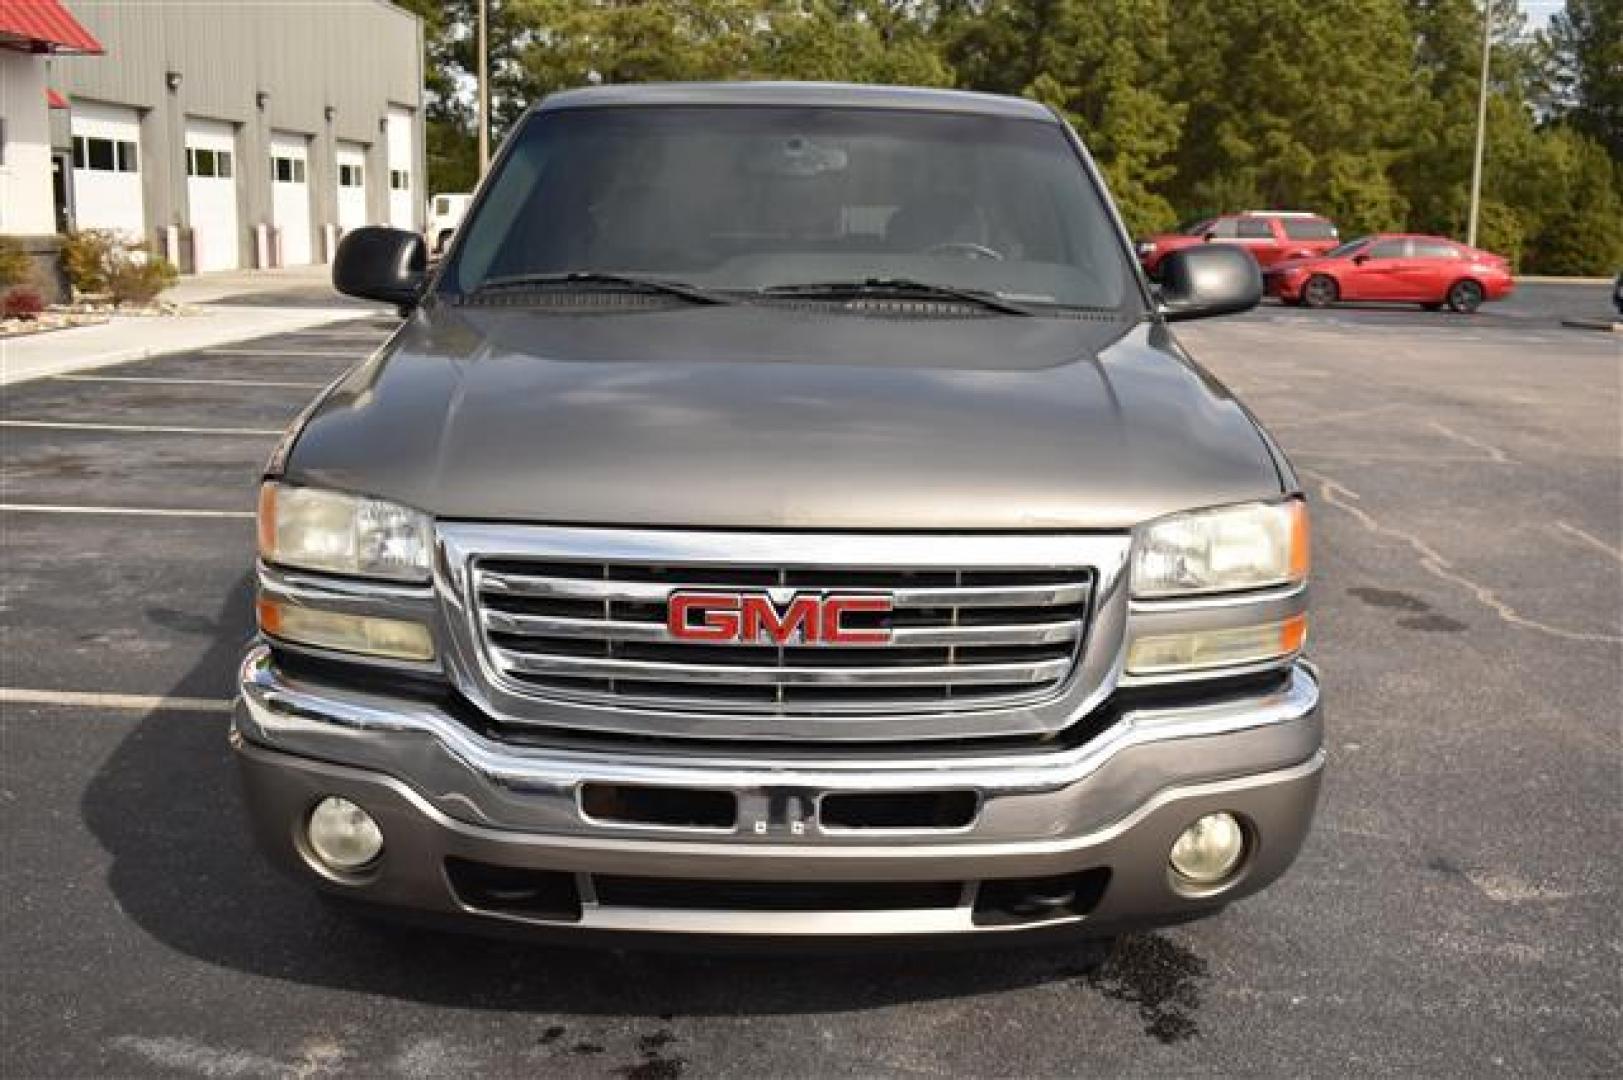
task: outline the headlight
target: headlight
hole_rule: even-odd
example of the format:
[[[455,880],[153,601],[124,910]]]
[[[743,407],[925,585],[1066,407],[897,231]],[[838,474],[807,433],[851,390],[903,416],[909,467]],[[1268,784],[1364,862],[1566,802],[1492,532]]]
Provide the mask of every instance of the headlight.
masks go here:
[[[310,488],[267,482],[261,488],[258,519],[260,557],[269,564],[340,574],[404,581],[427,581],[431,571],[431,522],[427,515],[389,502]]]
[[[1280,502],[1244,504],[1165,517],[1142,527],[1136,538],[1132,572],[1132,595],[1138,599],[1245,590],[1301,582],[1308,574],[1308,526],[1305,504],[1297,498]]]

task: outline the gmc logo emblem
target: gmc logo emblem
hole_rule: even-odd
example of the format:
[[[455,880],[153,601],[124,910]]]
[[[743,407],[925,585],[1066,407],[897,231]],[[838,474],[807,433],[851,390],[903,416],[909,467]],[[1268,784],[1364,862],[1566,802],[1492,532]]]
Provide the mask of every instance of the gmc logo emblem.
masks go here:
[[[874,628],[854,629],[844,625],[844,616],[854,612],[891,612],[891,599],[880,596],[797,594],[781,607],[767,593],[676,592],[669,596],[667,630],[672,639],[697,642],[757,644],[884,645],[891,640],[890,630]]]

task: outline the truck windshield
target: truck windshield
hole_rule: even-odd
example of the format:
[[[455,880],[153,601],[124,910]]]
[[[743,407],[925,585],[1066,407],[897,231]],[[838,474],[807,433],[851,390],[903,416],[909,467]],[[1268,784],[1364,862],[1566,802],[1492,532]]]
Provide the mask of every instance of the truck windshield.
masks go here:
[[[438,286],[449,294],[473,293],[488,281],[533,275],[590,273],[638,276],[744,294],[798,286],[897,280],[974,291],[1032,307],[1120,308],[1131,297],[1128,262],[1106,206],[1059,125],[1032,120],[887,109],[748,106],[619,106],[543,111],[522,124]]]

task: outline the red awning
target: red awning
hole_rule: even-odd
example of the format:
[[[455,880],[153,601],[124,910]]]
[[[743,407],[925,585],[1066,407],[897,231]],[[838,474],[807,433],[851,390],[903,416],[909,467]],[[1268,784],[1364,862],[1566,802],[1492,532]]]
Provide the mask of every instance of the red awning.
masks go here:
[[[55,109],[65,109],[69,108],[69,103],[60,93],[53,89],[47,88],[45,94],[48,108]]]
[[[80,25],[58,0],[5,0],[0,5],[0,46],[34,52],[91,54],[100,55],[105,51],[100,43]]]

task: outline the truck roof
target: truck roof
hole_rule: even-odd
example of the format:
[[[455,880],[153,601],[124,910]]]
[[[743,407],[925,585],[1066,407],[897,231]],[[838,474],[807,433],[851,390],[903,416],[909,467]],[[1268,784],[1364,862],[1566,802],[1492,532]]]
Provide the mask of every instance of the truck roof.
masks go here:
[[[964,91],[824,82],[694,82],[690,83],[653,83],[597,86],[562,91],[549,96],[536,106],[537,111],[600,106],[807,105],[830,107],[917,110],[1056,121],[1047,107],[1023,98]]]

